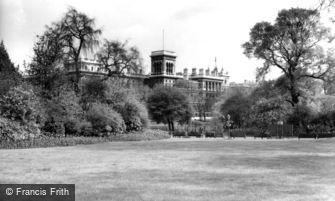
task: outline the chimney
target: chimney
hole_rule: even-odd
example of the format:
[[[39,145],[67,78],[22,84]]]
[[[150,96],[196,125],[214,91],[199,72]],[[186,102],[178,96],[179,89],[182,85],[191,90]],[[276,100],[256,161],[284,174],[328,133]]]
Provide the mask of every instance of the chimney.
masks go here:
[[[197,69],[196,68],[192,68],[192,75],[197,75]]]
[[[188,75],[188,69],[186,68],[184,68],[184,74],[183,72],[184,76],[186,76]]]
[[[199,70],[199,75],[203,76],[204,74],[204,70],[205,69],[201,68]]]
[[[206,76],[209,76],[210,74],[210,69],[208,69],[210,68],[206,69]]]

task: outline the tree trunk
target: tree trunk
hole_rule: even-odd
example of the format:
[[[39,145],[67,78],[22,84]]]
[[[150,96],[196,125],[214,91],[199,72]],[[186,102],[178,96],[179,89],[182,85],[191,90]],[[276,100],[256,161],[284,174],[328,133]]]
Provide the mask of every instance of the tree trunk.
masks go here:
[[[169,133],[171,132],[171,127],[170,122],[171,121],[167,120]]]
[[[174,123],[172,119],[171,122],[172,132],[174,132]]]
[[[80,74],[79,63],[79,59],[80,58],[76,57],[75,62],[75,67],[76,69],[74,81],[74,89],[77,94],[79,93],[79,86]]]
[[[289,89],[291,98],[291,102],[290,102],[293,107],[299,103],[299,97],[300,95],[296,88],[295,83],[296,85],[296,80],[294,76],[295,75],[291,75],[289,79],[290,79],[290,84]]]

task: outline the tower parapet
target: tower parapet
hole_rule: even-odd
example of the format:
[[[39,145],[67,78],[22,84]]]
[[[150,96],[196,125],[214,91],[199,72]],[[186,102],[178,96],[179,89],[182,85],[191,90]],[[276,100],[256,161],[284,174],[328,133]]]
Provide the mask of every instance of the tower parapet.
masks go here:
[[[166,85],[173,86],[176,80],[179,79],[183,79],[183,74],[177,74],[176,71],[176,61],[177,55],[175,52],[166,50],[160,50],[158,51],[153,51],[150,56],[151,58],[151,64],[150,85],[152,86],[156,84],[162,84]]]

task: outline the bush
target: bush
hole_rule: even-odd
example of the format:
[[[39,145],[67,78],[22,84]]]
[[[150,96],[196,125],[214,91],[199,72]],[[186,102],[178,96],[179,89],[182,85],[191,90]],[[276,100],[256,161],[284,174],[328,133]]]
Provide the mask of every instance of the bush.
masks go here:
[[[81,100],[85,108],[89,107],[89,104],[93,102],[97,102],[102,101],[105,99],[105,93],[107,89],[107,84],[103,80],[96,78],[89,78],[88,80],[84,80],[83,83],[82,93]]]
[[[307,105],[297,105],[294,109],[294,111],[289,116],[287,120],[287,122],[297,127],[302,129],[307,133],[309,133],[311,130],[310,125],[314,118],[315,119],[317,116],[317,112],[312,109],[314,108],[312,108]]]
[[[50,136],[52,135],[61,136],[65,135],[65,130],[64,123],[61,121],[57,121],[52,117],[47,120],[42,128],[45,134]]]
[[[39,126],[44,123],[44,112],[40,105],[39,98],[35,94],[31,86],[24,84],[13,88],[9,90],[7,94],[0,97],[0,129],[1,139],[12,140],[23,139],[35,137],[40,135],[40,131]]]
[[[169,132],[155,129],[144,129],[144,130],[137,132],[131,132],[126,135],[119,135],[119,139],[117,140],[127,141],[131,141],[150,140],[156,140],[167,139],[171,137],[169,134]],[[117,139],[115,138],[114,138],[115,140]]]
[[[87,113],[87,120],[91,123],[96,135],[108,135],[113,134],[120,133],[124,132],[125,128],[125,125],[121,115],[112,109],[107,105],[97,103],[93,103]]]
[[[114,141],[130,141],[153,140],[158,140],[170,138],[168,132],[158,130],[154,130],[148,129],[150,130],[145,130],[140,132],[136,132],[130,133],[126,135],[114,135],[106,137],[82,137],[84,136],[78,137],[46,137],[42,136],[38,138],[32,139],[24,139],[13,141],[0,141],[0,149],[8,149],[25,148],[42,147],[65,146],[73,146],[79,144],[93,144]]]
[[[69,118],[71,119],[67,119],[64,123],[65,134],[68,135],[77,135],[79,134],[81,130],[79,125],[80,123],[77,119],[73,119]]]
[[[123,104],[120,104],[116,106],[115,107],[116,111],[117,111],[121,114],[126,126],[126,130],[129,131],[137,131],[142,130],[148,126],[149,119],[148,118],[148,114],[146,109],[145,106],[138,101],[134,98],[126,100]]]
[[[0,117],[0,141],[11,141],[28,139],[37,137],[41,135],[40,130],[37,124],[31,122],[26,124],[23,124],[17,121],[13,121],[2,117]]]
[[[39,98],[34,94],[33,88],[30,85],[25,84],[18,86],[9,90],[7,94],[0,97],[0,115],[6,118],[24,123],[33,122],[39,123],[43,123],[44,119],[43,113],[45,112],[41,110]]]
[[[75,119],[69,119],[64,123],[65,133],[67,135],[84,136],[90,136],[94,135],[94,131],[91,123],[85,120],[79,121]]]
[[[51,100],[45,100],[44,105],[46,109],[47,115],[47,119],[45,124],[42,129],[46,132],[50,134],[59,135],[71,134],[75,134],[81,132],[77,124],[84,119],[84,112],[79,104],[79,97],[77,97],[75,93],[72,89],[66,88],[57,96],[53,96]]]

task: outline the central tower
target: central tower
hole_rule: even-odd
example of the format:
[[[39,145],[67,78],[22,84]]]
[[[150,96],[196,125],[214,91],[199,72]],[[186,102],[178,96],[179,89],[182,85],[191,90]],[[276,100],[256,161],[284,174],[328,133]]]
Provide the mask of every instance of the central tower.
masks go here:
[[[176,60],[177,56],[175,52],[171,51],[164,50],[160,50],[158,51],[153,51],[150,56],[151,58],[151,73],[150,78],[151,82],[150,85],[152,86],[156,84],[162,84],[166,85],[173,86],[175,82],[175,80],[180,79],[182,79],[182,76],[180,76],[176,75]]]
[[[163,50],[159,50],[161,51],[153,51],[150,56],[151,58],[151,75],[175,75],[175,69],[176,57],[177,57],[175,52],[171,51]]]

